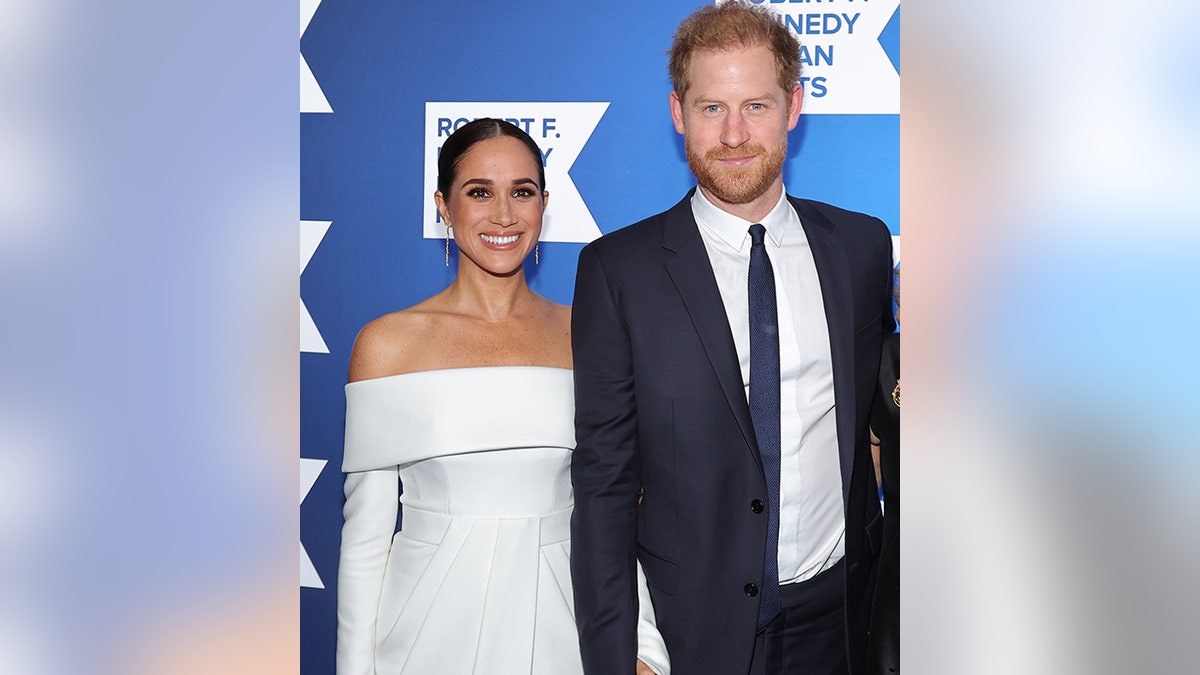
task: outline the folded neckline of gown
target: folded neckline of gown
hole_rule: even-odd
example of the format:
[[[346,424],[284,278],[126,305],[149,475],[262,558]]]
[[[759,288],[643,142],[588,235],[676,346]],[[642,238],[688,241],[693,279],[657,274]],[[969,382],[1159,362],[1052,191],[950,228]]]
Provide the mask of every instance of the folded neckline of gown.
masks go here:
[[[490,365],[488,366],[468,366],[412,371],[348,382],[345,386],[348,388],[353,385],[364,384],[432,374],[443,374],[464,371],[497,371],[507,369],[531,369],[553,371],[559,371],[565,373],[573,374],[573,369],[554,366],[532,365]]]
[[[346,431],[342,466],[345,473],[390,467],[442,455],[520,448],[562,448],[570,451],[575,447],[573,370],[543,366],[486,366],[422,371],[359,381],[346,385]]]

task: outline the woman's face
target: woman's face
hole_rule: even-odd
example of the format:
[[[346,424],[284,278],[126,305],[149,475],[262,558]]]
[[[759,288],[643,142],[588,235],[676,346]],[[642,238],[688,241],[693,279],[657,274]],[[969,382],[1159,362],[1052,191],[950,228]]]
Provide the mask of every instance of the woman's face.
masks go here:
[[[548,194],[538,185],[538,165],[527,147],[515,138],[500,136],[478,142],[463,154],[448,194],[436,193],[435,199],[443,220],[452,226],[454,237],[460,251],[460,267],[467,261],[492,274],[509,275],[520,269],[526,256],[532,251],[539,237]]]

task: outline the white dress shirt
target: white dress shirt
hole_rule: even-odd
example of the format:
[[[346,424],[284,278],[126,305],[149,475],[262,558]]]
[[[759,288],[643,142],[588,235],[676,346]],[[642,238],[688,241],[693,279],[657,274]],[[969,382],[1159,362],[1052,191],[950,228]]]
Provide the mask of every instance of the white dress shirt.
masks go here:
[[[765,244],[773,269],[780,322],[781,430],[780,523],[778,550],[779,576],[781,583],[804,581],[831,567],[844,556],[845,522],[835,418],[835,405],[829,335],[819,281],[809,244],[798,215],[784,194],[769,214],[761,222],[767,233]],[[751,222],[718,209],[697,188],[690,203],[712,266],[731,329],[748,398],[750,372],[748,278]]]

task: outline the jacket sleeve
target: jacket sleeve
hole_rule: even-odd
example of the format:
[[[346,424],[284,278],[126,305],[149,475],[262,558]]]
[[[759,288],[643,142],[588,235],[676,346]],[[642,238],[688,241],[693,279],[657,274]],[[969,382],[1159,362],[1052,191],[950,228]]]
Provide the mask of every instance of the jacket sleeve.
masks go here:
[[[637,447],[637,419],[633,377],[631,343],[600,258],[593,243],[581,251],[572,311],[572,342],[575,356],[576,442],[571,471],[575,494],[575,509],[572,517],[571,564],[577,622],[584,673],[599,675],[631,671],[638,653],[638,595],[636,565],[637,494],[640,482]]]
[[[347,473],[344,488],[346,498],[338,575],[336,674],[341,675],[375,675],[374,660],[377,614],[386,564],[396,527],[399,493],[399,478],[397,466],[380,469]]]

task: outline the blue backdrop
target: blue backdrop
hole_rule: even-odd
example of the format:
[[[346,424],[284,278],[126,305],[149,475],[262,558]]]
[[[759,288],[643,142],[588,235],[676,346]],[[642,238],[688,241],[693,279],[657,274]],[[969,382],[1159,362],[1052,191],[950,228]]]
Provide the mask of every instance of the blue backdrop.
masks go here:
[[[669,116],[666,52],[678,22],[700,4],[692,0],[494,3],[485,0],[380,2],[306,0],[302,2],[301,71],[301,661],[303,673],[333,673],[336,623],[336,575],[343,500],[341,462],[345,404],[343,392],[351,346],[360,327],[377,316],[412,305],[446,286],[455,270],[444,266],[444,242],[425,233],[438,231],[424,203],[432,189],[427,183],[426,160],[438,148],[437,120],[456,105],[468,112],[494,105],[500,111],[528,110],[533,132],[550,120],[557,130],[533,136],[544,148],[571,138],[585,141],[572,165],[569,147],[556,147],[547,159],[551,209],[546,216],[562,236],[540,245],[540,266],[527,265],[532,288],[557,302],[571,303],[577,254],[587,240],[576,225],[593,218],[598,233],[607,233],[672,206],[694,183]],[[806,45],[807,95],[784,169],[788,192],[879,216],[899,235],[898,1],[803,3],[764,0]],[[576,113],[582,101],[603,112],[595,126]],[[586,210],[554,211],[576,189]]]

